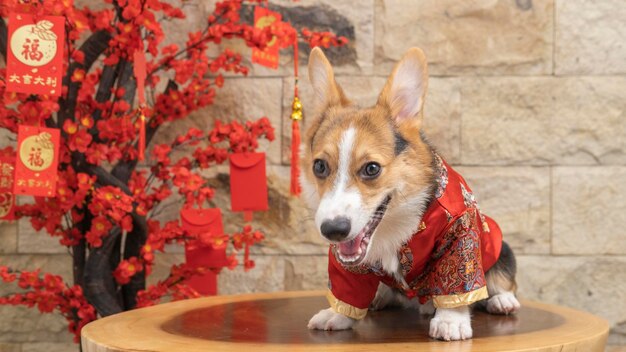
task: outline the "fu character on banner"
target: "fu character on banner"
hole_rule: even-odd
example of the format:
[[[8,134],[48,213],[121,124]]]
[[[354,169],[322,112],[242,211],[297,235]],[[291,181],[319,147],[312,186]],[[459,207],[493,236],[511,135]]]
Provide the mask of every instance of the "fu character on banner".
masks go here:
[[[18,128],[18,142],[16,163],[15,168],[14,189],[14,194],[51,197],[56,196],[57,172],[57,168],[59,160],[59,155],[60,133],[58,129],[53,129],[41,127],[20,125]]]
[[[235,153],[230,155],[230,171],[231,203],[232,211],[239,211],[244,212],[244,217],[245,221],[252,221],[252,211],[263,211],[268,209],[268,198],[265,159],[265,153],[249,153]]]
[[[5,80],[7,91],[22,93],[58,96],[62,94],[63,48],[65,32],[64,23],[64,17],[58,16],[36,16],[29,14],[12,13],[9,18],[8,31],[8,42],[6,76]]]
[[[184,230],[193,235],[202,236],[207,234],[211,237],[213,244],[209,245],[200,240],[188,241],[185,245],[185,257],[187,265],[191,268],[203,268],[204,272],[199,275],[195,275],[187,281],[188,285],[202,295],[217,295],[217,276],[223,267],[228,265],[226,250],[228,239],[224,234],[221,212],[219,208],[201,209],[186,208],[180,211],[182,226]]]

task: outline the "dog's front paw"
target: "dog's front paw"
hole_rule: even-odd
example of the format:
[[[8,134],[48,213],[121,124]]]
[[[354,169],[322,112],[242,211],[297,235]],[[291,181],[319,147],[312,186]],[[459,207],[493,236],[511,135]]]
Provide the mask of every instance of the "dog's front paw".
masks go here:
[[[468,307],[458,307],[460,308],[444,309],[437,309],[434,317],[430,322],[429,336],[433,338],[447,341],[464,340],[472,337],[472,332],[470,315]]]
[[[320,311],[309,320],[308,327],[309,329],[326,330],[344,330],[351,329],[354,324],[356,320],[335,312],[330,308]]]
[[[486,308],[489,313],[496,314],[506,314],[506,315],[514,313],[518,311],[520,307],[520,303],[512,292],[503,292],[493,296],[488,299]]]

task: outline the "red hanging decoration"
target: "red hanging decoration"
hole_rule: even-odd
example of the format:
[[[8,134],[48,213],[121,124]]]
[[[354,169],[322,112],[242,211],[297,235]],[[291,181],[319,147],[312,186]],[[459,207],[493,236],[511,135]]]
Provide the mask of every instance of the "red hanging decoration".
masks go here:
[[[252,221],[252,211],[260,211],[268,209],[268,199],[265,160],[265,153],[247,153],[234,153],[230,155],[230,167],[231,205],[232,211],[240,211],[244,212],[244,221]]]
[[[291,162],[291,178],[290,191],[292,195],[298,196],[301,192],[301,187],[299,181],[299,176],[300,172],[299,165],[299,152],[301,140],[299,123],[303,118],[303,108],[298,95],[298,48],[297,37],[294,42],[294,98],[292,104],[292,114],[291,112],[292,125]]]
[[[37,196],[56,197],[57,171],[59,156],[60,132],[58,129],[53,129],[35,126],[30,126],[18,125],[17,160],[15,169],[14,194],[20,194]]]
[[[15,155],[0,155],[0,220],[13,220],[14,218],[15,197],[13,193],[14,168],[15,160]]]
[[[183,228],[191,234],[199,235],[210,234],[213,241],[213,245],[207,245],[198,240],[185,242],[185,256],[187,265],[192,268],[205,268],[205,272],[199,275],[195,275],[188,280],[187,284],[199,293],[205,295],[217,295],[217,276],[223,267],[228,266],[228,260],[226,254],[227,239],[224,239],[224,233],[221,212],[219,208],[203,209],[194,209],[188,208],[181,210],[180,214]]]
[[[138,154],[138,158],[141,162],[145,159],[146,137],[145,118],[144,109],[140,107],[140,113],[139,120],[140,126],[139,139]]]
[[[134,52],[134,64],[133,69],[137,84],[137,91],[139,103],[138,114],[139,112],[139,133],[138,158],[141,162],[145,159],[146,137],[146,130],[145,125],[146,121],[145,110],[145,82],[147,75],[145,53],[143,49],[139,49]]]
[[[7,91],[31,94],[41,94],[59,96],[62,91],[62,84],[64,41],[65,34],[64,17],[58,16],[35,16],[31,14],[12,13],[9,18],[8,29],[7,62],[5,82]]]
[[[277,38],[273,37],[267,44],[266,47],[262,50],[255,48],[252,49],[252,62],[274,69],[278,68],[279,58],[279,47]],[[282,18],[280,13],[272,11],[264,7],[256,6],[254,13],[254,27],[261,29],[269,26],[276,22],[280,22]]]

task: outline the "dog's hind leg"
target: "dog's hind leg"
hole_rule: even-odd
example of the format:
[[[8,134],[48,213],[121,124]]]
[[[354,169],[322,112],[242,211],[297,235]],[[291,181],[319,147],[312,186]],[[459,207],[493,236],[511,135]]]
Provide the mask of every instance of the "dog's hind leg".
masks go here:
[[[500,256],[494,266],[487,271],[486,276],[487,287],[489,295],[485,308],[489,313],[496,314],[509,314],[514,313],[520,308],[520,304],[515,295],[517,287],[515,280],[516,270],[516,261],[513,252],[506,242],[503,241]]]
[[[391,288],[383,283],[380,283],[375,297],[369,308],[371,310],[379,310],[390,307],[400,307],[406,309],[414,309],[419,310],[420,314],[431,315],[435,313],[435,309],[432,300],[430,300],[424,304],[420,304],[418,298],[409,298],[398,291]]]
[[[395,306],[399,306],[399,302],[397,298],[397,293],[391,288],[383,283],[379,283],[375,298],[370,305],[369,310],[380,310],[389,307]]]

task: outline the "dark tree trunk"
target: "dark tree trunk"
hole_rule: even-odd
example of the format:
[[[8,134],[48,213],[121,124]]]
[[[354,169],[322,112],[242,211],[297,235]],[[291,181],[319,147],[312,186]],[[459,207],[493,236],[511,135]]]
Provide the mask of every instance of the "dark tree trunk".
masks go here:
[[[121,232],[119,228],[115,226],[106,237],[104,237],[102,246],[91,249],[85,267],[85,284],[84,288],[87,299],[94,305],[101,316],[106,316],[121,312],[123,309],[115,297],[116,287],[116,283],[111,273],[109,263],[109,259],[115,247],[115,243],[119,239]]]
[[[0,53],[5,60],[5,64],[6,62],[7,53],[8,39],[8,29],[6,24],[4,20],[0,18]]]
[[[107,49],[111,36],[107,31],[99,31],[94,33],[81,45],[80,49],[85,55],[83,64],[75,62],[70,65],[66,74],[63,80],[63,85],[68,87],[68,92],[66,97],[59,99],[60,110],[57,116],[57,124],[61,129],[65,120],[74,118],[74,114],[76,106],[76,101],[81,82],[71,82],[71,77],[76,69],[83,69],[87,73],[97,58]]]

